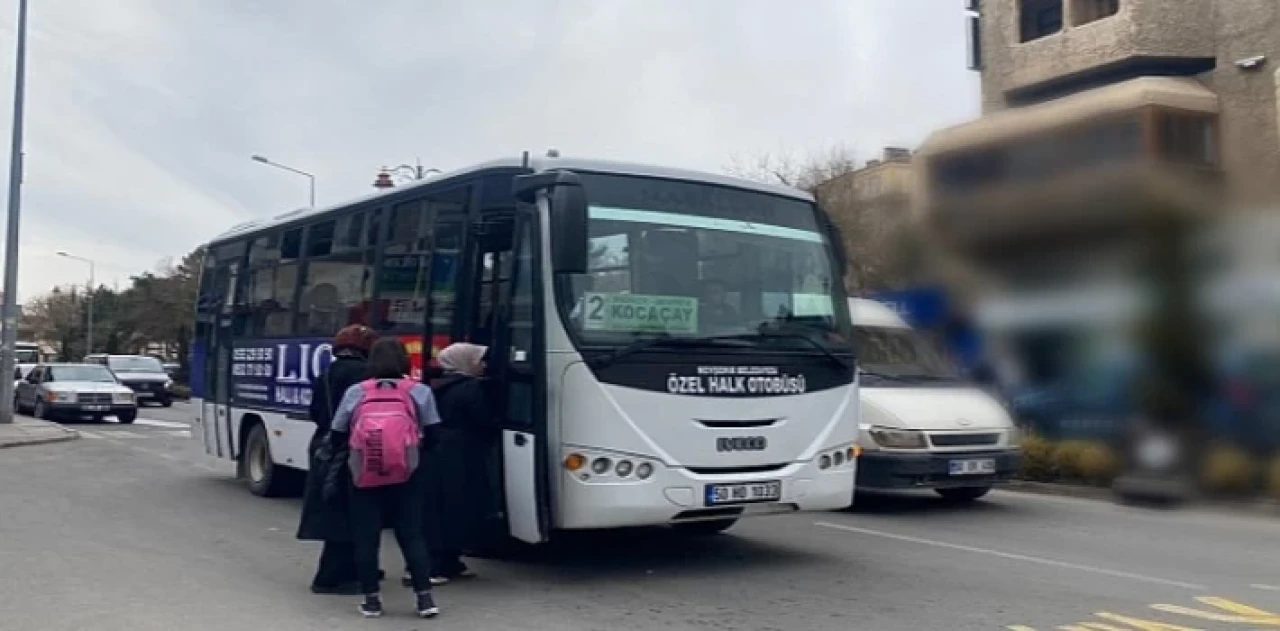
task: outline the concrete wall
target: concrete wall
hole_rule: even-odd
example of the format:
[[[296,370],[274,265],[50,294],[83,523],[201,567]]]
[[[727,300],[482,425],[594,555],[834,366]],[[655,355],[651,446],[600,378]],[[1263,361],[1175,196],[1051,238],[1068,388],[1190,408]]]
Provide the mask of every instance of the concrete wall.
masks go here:
[[[1072,26],[1071,0],[1066,0],[1063,32],[1026,43],[1019,43],[1019,0],[986,0],[983,10],[983,106],[986,113],[1006,108],[1005,93],[1135,55],[1215,57],[1217,69],[1195,77],[1221,97],[1220,129],[1223,164],[1230,192],[1241,205],[1261,204],[1280,199],[1280,72],[1280,0],[1122,0],[1119,14],[1080,26]],[[1252,70],[1238,68],[1236,61],[1260,55],[1269,58],[1265,66]]]
[[[984,111],[1004,108],[1004,93],[1009,90],[1035,85],[1110,63],[1137,56],[1211,57],[1214,53],[1213,22],[1212,18],[1213,4],[1235,0],[1120,0],[1120,11],[1115,15],[1074,27],[1073,0],[1064,0],[1064,27],[1060,33],[1027,42],[1020,42],[1019,0],[988,0],[984,3],[982,32],[984,63]]]

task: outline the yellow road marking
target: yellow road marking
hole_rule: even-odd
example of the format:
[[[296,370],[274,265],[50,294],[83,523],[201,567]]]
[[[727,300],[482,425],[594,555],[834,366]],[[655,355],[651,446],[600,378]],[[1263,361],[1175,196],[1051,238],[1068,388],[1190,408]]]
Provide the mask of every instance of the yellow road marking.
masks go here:
[[[1175,605],[1163,604],[1152,605],[1153,609],[1165,612],[1218,622],[1235,623],[1271,626],[1280,626],[1280,614],[1276,614],[1221,598],[1205,596],[1195,598],[1202,603],[1228,612],[1208,611]]]
[[[1142,631],[1204,631],[1204,630],[1165,623],[1123,616],[1107,612],[1097,612],[1094,616],[1115,622],[1124,623]]]

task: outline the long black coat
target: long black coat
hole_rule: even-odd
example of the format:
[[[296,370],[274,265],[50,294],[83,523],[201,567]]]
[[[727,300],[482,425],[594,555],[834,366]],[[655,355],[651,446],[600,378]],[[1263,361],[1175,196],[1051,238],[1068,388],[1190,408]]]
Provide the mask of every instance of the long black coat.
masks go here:
[[[330,467],[346,465],[332,461],[330,448],[325,438],[331,426],[333,413],[348,388],[367,377],[367,363],[362,357],[338,356],[316,382],[309,411],[316,428],[308,448],[309,468],[305,486],[302,511],[297,537],[302,540],[335,541],[350,541],[348,518],[347,493],[338,493],[333,501],[325,502],[323,490]]]
[[[457,374],[448,374],[435,382],[433,392],[442,421],[438,434],[439,440],[423,463],[428,472],[426,512],[428,546],[437,550],[467,550],[480,543],[478,539],[491,524],[488,518],[496,510],[492,503],[497,496],[493,489],[494,479],[488,469],[491,452],[496,449],[499,434],[487,390],[490,383],[478,378]]]

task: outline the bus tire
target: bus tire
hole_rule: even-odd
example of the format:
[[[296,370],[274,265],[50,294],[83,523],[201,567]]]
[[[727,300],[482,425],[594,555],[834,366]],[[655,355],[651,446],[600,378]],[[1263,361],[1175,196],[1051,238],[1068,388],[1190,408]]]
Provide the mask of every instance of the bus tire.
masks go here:
[[[294,494],[300,485],[297,472],[275,464],[271,452],[267,431],[263,423],[257,423],[249,430],[239,460],[238,475],[245,480],[251,494],[261,497],[282,497]]]
[[[984,496],[991,490],[991,486],[943,488],[934,490],[943,498],[948,501],[959,502],[972,502]]]
[[[673,529],[679,533],[692,536],[710,536],[719,534],[727,530],[737,523],[737,518],[722,519],[673,524]]]

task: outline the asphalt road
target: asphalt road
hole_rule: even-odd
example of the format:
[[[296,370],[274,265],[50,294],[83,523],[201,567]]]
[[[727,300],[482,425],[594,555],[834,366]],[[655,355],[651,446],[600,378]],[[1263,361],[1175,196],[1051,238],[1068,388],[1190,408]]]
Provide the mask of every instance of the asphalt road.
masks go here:
[[[205,459],[184,432],[188,411],[180,405],[171,410],[146,409],[136,425],[80,424],[83,440],[4,451],[0,460],[0,630],[266,630],[363,629],[682,630],[737,629],[767,630],[1144,629],[1156,631],[1276,628],[1280,621],[1280,518],[1131,508],[1084,500],[998,493],[972,506],[950,506],[927,494],[883,498],[851,512],[781,516],[742,522],[725,536],[689,540],[658,529],[573,537],[521,562],[473,561],[480,578],[438,589],[443,615],[433,622],[410,618],[408,594],[388,587],[389,616],[376,622],[359,619],[352,598],[312,596],[306,589],[318,546],[294,540],[298,500],[264,500],[250,496],[231,477],[230,465]],[[389,541],[383,564],[394,576],[401,566]]]

